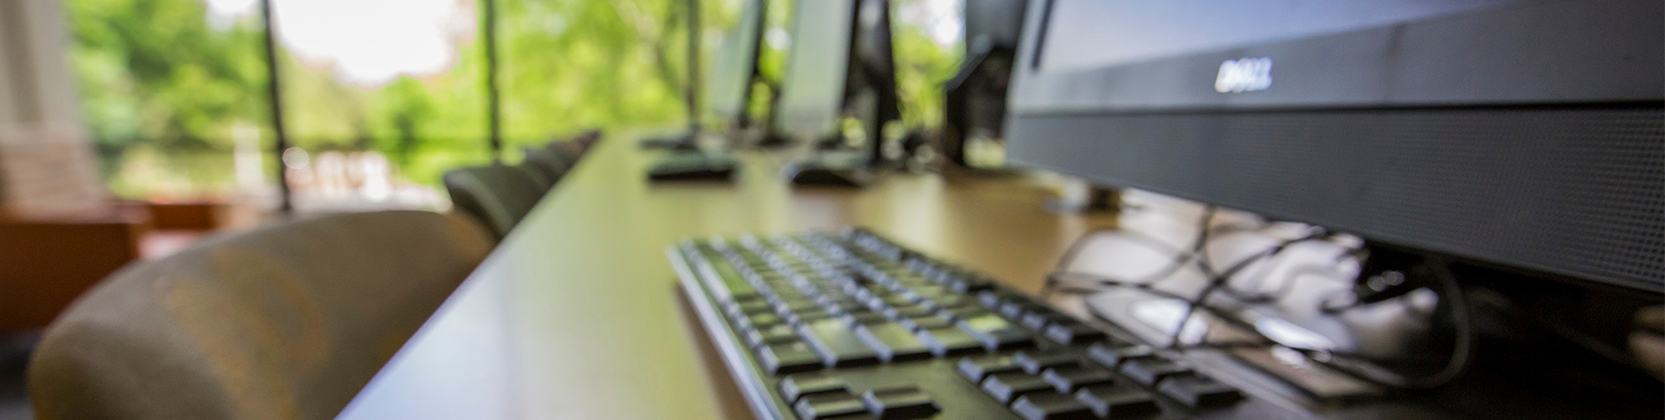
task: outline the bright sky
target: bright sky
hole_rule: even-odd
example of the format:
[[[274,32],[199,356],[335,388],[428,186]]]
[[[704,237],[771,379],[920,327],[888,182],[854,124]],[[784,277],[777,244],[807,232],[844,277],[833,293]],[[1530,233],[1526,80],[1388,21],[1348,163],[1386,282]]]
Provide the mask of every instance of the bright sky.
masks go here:
[[[279,34],[284,45],[293,53],[305,59],[334,62],[337,73],[347,81],[371,84],[383,83],[402,74],[420,75],[442,72],[453,64],[456,52],[450,41],[452,34],[470,34],[473,30],[472,2],[455,0],[273,0]],[[257,12],[258,0],[206,0],[213,14],[222,17],[249,15]]]

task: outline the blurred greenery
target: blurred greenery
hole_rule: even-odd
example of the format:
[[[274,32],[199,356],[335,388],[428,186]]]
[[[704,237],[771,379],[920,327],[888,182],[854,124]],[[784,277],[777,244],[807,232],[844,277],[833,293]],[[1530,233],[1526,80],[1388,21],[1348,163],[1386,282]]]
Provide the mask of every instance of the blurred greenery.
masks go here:
[[[209,195],[233,193],[232,154],[240,142],[267,151],[271,141],[261,25],[257,14],[220,22],[210,17],[203,0],[68,0],[73,33],[72,61],[81,87],[83,112],[104,158],[110,187],[119,196],[140,197],[159,193]],[[681,91],[686,84],[686,3],[682,0],[498,0],[503,137],[508,145],[530,145],[591,128],[611,129],[674,126],[687,120]],[[327,63],[315,63],[281,50],[279,56],[288,133],[293,145],[309,150],[377,150],[388,157],[404,180],[435,185],[444,169],[488,161],[482,37],[456,39],[457,58],[450,69],[440,74],[408,75],[375,85],[343,81]],[[898,21],[895,43],[905,120],[910,127],[935,126],[941,119],[941,84],[958,66],[960,46],[940,46],[927,35],[926,23]],[[709,71],[718,35],[737,20],[743,0],[701,0],[703,70]],[[760,66],[765,77],[778,77],[786,53],[766,48]],[[767,25],[782,29],[789,21],[790,1],[773,0]],[[895,0],[896,7],[928,0]],[[764,101],[754,101],[754,112],[761,113]]]

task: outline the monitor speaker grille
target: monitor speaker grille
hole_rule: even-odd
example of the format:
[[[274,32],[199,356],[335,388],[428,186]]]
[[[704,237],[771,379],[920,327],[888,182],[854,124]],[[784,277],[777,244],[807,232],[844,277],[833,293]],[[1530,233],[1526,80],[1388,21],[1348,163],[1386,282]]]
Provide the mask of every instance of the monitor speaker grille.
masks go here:
[[[1483,261],[1655,291],[1665,290],[1665,114],[1657,104],[1636,107],[1407,109],[1297,112],[1070,115],[1019,115],[1009,125],[1009,154],[1013,161],[1117,185],[1146,189],[1330,227],[1384,241],[1444,252]]]

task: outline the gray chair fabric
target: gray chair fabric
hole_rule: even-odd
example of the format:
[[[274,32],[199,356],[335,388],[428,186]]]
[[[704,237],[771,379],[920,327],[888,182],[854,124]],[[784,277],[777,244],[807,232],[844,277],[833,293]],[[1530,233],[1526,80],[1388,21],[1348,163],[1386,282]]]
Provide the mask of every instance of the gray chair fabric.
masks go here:
[[[522,165],[531,165],[539,169],[548,177],[557,182],[563,177],[571,165],[572,161],[552,150],[545,148],[524,148],[523,153],[523,160]]]
[[[333,419],[494,247],[487,231],[466,218],[429,212],[394,211],[335,215],[214,238],[170,257],[123,268],[81,297],[48,328],[27,372],[33,406],[39,419],[170,419]]]
[[[556,178],[551,176],[548,172],[534,163],[527,162],[523,162],[513,167],[526,174],[528,178],[532,181],[536,189],[541,193],[547,193],[555,184]]]
[[[526,169],[501,165],[492,165],[453,170],[444,175],[443,180],[454,207],[461,212],[476,218],[492,230],[499,239],[505,237],[531,210],[548,189],[539,187]]]
[[[546,145],[543,149],[553,152],[574,164],[589,152],[590,148],[589,144],[576,141],[553,141]]]

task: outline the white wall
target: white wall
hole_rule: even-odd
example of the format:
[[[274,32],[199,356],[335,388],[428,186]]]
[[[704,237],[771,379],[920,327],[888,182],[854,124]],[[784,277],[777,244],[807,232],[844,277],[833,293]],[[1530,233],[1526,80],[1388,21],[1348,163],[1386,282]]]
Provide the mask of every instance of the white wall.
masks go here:
[[[75,80],[68,59],[69,32],[60,0],[0,0],[0,210],[25,213],[55,213],[85,211],[97,208],[103,199],[91,151],[79,113]]]

